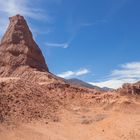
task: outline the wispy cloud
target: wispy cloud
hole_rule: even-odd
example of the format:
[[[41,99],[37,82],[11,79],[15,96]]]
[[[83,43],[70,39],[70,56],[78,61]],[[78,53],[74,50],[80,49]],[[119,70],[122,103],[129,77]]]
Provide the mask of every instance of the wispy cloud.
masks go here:
[[[11,16],[18,14],[20,14],[26,17],[27,17],[38,20],[43,18],[44,19],[47,21],[51,19],[50,18],[48,15],[44,14],[44,11],[33,4],[36,3],[32,0],[0,0],[0,28],[1,26],[0,33],[0,37],[3,34],[7,26],[8,22],[8,18]]]
[[[52,48],[64,48],[65,49],[69,47],[69,44],[67,43],[45,43],[46,46]]]
[[[113,70],[106,80],[97,82],[88,82],[91,84],[96,85],[102,87],[108,87],[116,89],[122,86],[122,84],[127,83],[133,83],[139,80],[140,80],[140,62],[130,62],[132,63],[127,63],[119,66],[121,67],[118,69]]]
[[[99,24],[104,24],[108,22],[108,20],[104,19],[100,20],[96,20],[93,22],[85,22],[81,23],[81,27],[85,27],[92,26]]]
[[[133,63],[129,63],[121,65],[121,69],[119,69],[113,70],[110,76],[112,77],[116,77],[117,78],[118,76],[119,79],[128,78],[132,78],[137,79],[135,78],[140,78],[140,62],[131,62]]]
[[[85,68],[83,69],[81,69],[77,71],[67,71],[57,75],[58,76],[64,78],[69,78],[76,77],[88,74],[89,73],[91,72],[87,69]]]
[[[107,17],[105,18],[110,18],[114,15],[122,8],[130,1],[128,0],[120,0],[112,2],[114,3],[111,7],[107,14]]]
[[[8,16],[12,16],[19,13],[25,16],[30,17],[35,19],[39,19],[43,17],[44,17],[43,14],[43,10],[42,10],[38,8],[33,7],[34,4],[32,3],[35,1],[31,0],[30,1],[28,0],[4,0],[6,1],[0,0],[0,11],[4,14]]]

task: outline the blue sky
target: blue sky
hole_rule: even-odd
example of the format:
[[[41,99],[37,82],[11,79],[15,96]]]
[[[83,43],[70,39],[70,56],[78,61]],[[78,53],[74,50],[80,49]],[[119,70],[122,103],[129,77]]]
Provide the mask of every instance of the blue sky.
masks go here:
[[[140,7],[139,9],[140,1],[138,0],[4,0],[6,1],[0,0],[0,36],[4,32],[8,22],[8,17],[20,13],[18,14],[24,15],[27,20],[32,31],[35,39],[43,52],[44,56],[49,67],[50,71],[62,77],[67,78],[78,78],[92,84],[97,85],[102,87],[106,86],[114,88],[120,87],[123,83],[128,82],[135,82],[140,79]]]

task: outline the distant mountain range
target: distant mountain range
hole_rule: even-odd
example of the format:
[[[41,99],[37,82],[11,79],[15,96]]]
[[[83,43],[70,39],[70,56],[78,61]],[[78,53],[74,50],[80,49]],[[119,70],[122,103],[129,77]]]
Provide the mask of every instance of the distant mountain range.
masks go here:
[[[74,78],[72,79],[70,79],[66,80],[67,83],[77,86],[89,88],[94,89],[108,91],[113,90],[113,89],[106,87],[100,88],[102,87],[95,86],[81,80]]]

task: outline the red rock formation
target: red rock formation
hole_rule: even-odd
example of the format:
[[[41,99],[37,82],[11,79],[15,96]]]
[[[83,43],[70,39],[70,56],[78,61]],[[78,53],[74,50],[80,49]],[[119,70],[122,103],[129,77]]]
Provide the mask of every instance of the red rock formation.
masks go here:
[[[119,92],[125,94],[140,94],[140,82],[136,82],[138,83],[130,84],[129,83],[123,84],[123,85],[121,89],[119,89]]]
[[[25,66],[29,67],[34,68],[40,71],[49,71],[44,58],[41,51],[38,46],[33,39],[32,34],[23,16],[18,15],[11,17],[10,18],[10,24],[6,32],[1,41],[0,48],[0,75],[4,75],[8,76],[8,73],[13,73],[12,72],[11,70],[15,70],[15,69],[20,67],[21,66]],[[9,71],[10,69],[10,72]]]

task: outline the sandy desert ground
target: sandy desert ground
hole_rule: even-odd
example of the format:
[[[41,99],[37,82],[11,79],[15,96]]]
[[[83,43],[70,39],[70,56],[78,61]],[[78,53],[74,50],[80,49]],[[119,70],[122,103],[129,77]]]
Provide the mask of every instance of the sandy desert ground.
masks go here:
[[[60,113],[61,119],[56,120],[56,122],[38,121],[33,122],[28,124],[21,124],[18,126],[9,127],[1,126],[0,129],[0,139],[3,140],[139,140],[140,138],[140,112],[138,108],[135,110],[123,106],[118,108],[114,111],[106,109],[102,107],[95,107],[95,106],[87,108],[88,107],[72,106],[68,109],[62,110]]]
[[[123,113],[109,112],[104,112],[99,109],[91,110],[93,111],[87,113],[87,110],[82,112],[71,113],[67,111],[63,115],[64,118],[59,122],[50,123],[46,124],[39,122],[38,122],[31,124],[23,124],[19,127],[10,130],[6,130],[1,127],[0,132],[0,139],[3,140],[78,140],[86,140],[84,139],[91,140],[139,140],[140,138],[140,118],[138,114],[135,115]]]

